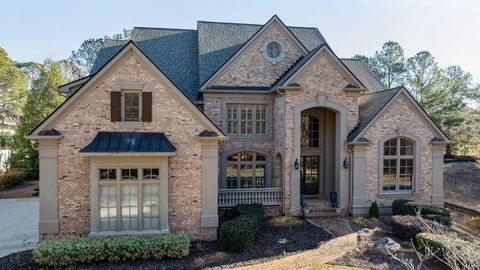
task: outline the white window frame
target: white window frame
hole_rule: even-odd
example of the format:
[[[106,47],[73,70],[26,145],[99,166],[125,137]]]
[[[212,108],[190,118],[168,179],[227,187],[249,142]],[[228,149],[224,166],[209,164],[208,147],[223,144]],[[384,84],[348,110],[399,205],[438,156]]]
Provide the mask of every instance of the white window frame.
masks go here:
[[[420,172],[420,155],[422,147],[420,141],[415,137],[411,135],[402,134],[400,135],[396,134],[386,136],[379,140],[378,168],[379,188],[379,195],[407,195],[417,193],[419,192]],[[413,167],[412,186],[412,190],[399,190],[398,186],[399,184],[400,164],[399,160],[403,158],[408,158],[413,159]],[[384,159],[391,159],[396,160],[396,171],[395,190],[383,190],[384,176],[383,177]],[[409,140],[413,142],[413,155],[400,155],[400,140],[401,138]],[[384,156],[384,144],[391,139],[396,139],[396,144],[397,152],[395,156]]]
[[[121,121],[125,123],[140,123],[143,121],[142,118],[142,90],[129,90],[123,89],[121,92]],[[125,113],[125,94],[128,94],[126,93],[131,93],[138,94],[139,96],[139,117],[137,121],[133,120],[126,121]]]
[[[156,234],[169,232],[168,219],[168,157],[164,157],[146,158],[155,162],[132,162],[130,158],[108,158],[92,157],[90,161],[90,201],[91,211],[90,215],[91,219],[90,228],[91,230],[90,235],[94,236],[99,235],[125,235],[148,234]],[[134,230],[121,230],[121,184],[136,184],[138,187],[138,229]],[[100,197],[99,193],[101,185],[116,185],[116,198],[117,218],[116,231],[100,231],[100,215],[99,211],[100,203]],[[160,206],[159,229],[142,229],[143,217],[143,185],[151,183],[159,184],[160,191],[159,200]],[[138,169],[138,180],[121,180],[121,169]],[[116,180],[100,180],[99,169],[116,169]],[[152,168],[159,168],[159,179],[149,180],[143,180],[143,169],[149,169]]]

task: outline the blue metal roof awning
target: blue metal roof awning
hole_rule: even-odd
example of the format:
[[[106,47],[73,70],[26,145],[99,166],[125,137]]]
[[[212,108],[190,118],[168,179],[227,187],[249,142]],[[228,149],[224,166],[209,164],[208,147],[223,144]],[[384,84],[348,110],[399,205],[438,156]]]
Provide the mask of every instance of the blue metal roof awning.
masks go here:
[[[96,136],[92,142],[78,152],[84,155],[105,155],[103,154],[114,155],[173,155],[176,150],[175,146],[168,140],[164,133],[154,132],[98,132]]]

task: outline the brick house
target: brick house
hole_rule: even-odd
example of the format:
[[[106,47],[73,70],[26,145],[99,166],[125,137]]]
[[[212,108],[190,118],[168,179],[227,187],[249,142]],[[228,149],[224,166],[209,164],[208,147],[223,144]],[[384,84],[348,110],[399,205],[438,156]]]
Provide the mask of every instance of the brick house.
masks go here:
[[[422,205],[443,205],[443,148],[450,140],[403,87],[386,89],[365,63],[354,59],[338,59],[317,28],[287,26],[275,15],[265,25],[198,21],[196,30],[135,27],[130,41],[106,41],[98,56],[89,76],[60,87],[58,91],[67,95],[66,101],[29,134],[28,138],[37,142],[40,155],[40,231],[42,240],[72,235],[109,235],[184,231],[194,239],[215,239],[218,225],[218,209],[240,203],[262,202],[272,214],[301,215],[304,197],[313,206],[327,204],[330,211],[331,198],[341,213],[366,214],[372,201],[378,201],[382,212],[388,212],[394,199],[410,197]]]

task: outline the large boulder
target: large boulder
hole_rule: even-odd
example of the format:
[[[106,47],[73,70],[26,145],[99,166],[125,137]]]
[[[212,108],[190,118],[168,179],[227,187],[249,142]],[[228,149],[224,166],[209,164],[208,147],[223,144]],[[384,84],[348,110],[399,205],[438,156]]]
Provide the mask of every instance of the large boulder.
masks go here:
[[[394,254],[401,248],[400,244],[396,243],[393,239],[386,237],[384,237],[375,243],[372,247],[374,249],[386,255]]]

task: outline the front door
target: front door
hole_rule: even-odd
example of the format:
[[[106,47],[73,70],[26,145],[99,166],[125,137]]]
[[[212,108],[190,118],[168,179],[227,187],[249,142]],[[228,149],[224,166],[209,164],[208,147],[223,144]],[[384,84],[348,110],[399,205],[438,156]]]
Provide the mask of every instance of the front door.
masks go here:
[[[301,184],[301,194],[306,195],[319,195],[319,172],[320,156],[301,156],[300,168]]]

